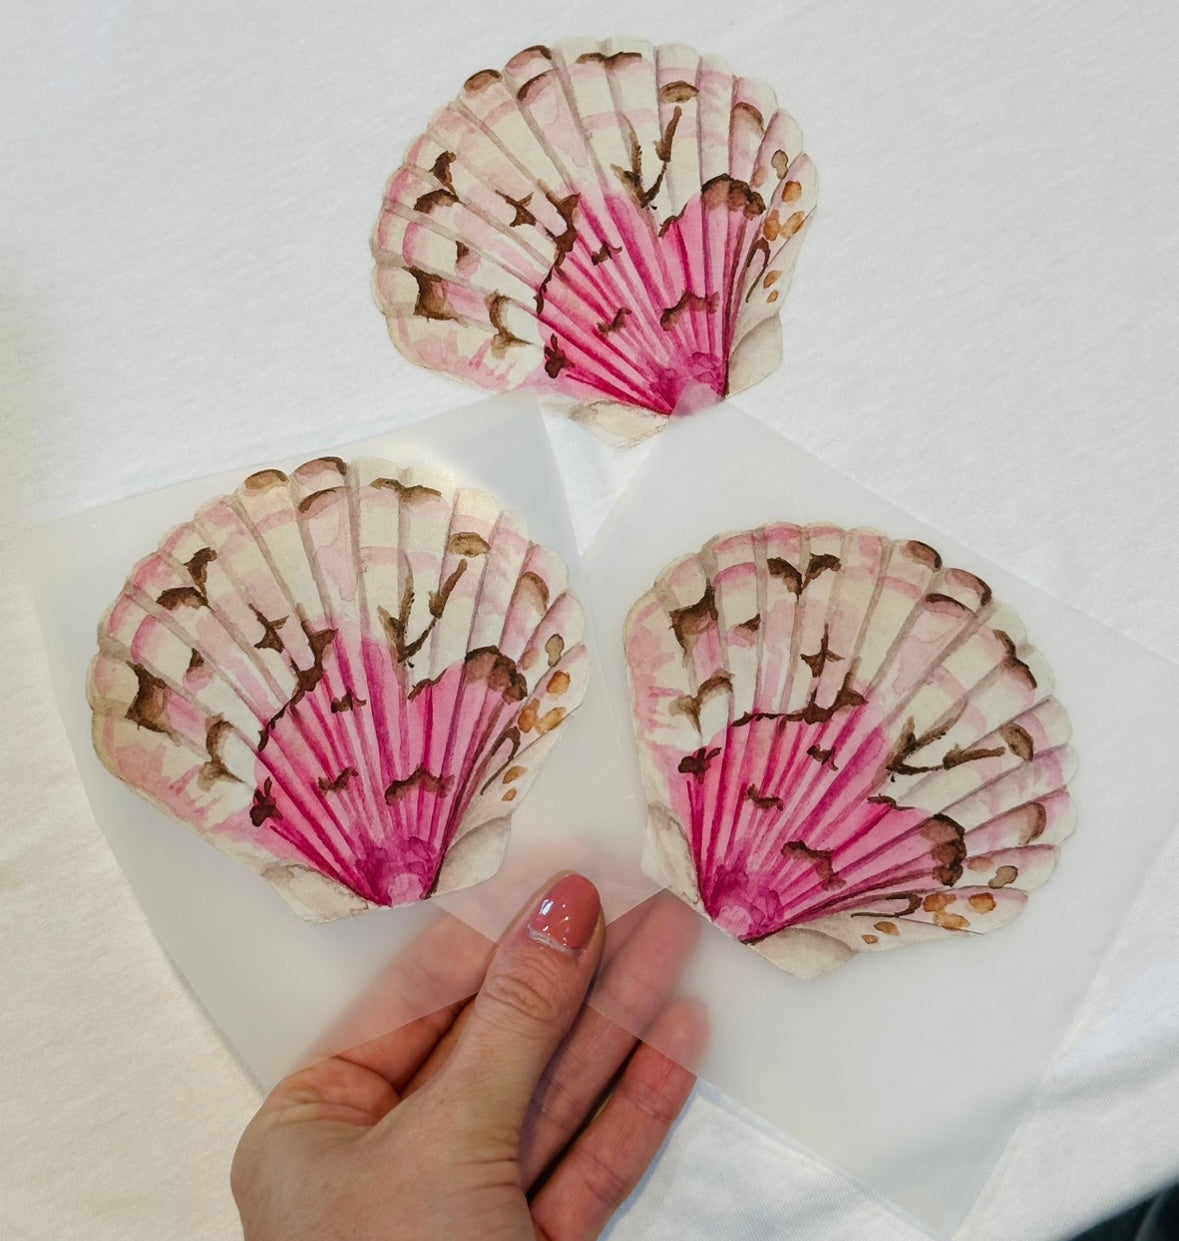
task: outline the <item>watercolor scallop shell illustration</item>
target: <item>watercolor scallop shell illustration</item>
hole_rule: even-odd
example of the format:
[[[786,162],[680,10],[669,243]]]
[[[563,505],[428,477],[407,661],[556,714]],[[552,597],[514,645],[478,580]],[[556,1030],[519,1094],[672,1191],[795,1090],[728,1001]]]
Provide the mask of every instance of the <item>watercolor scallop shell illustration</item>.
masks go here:
[[[233,493],[205,505],[136,566],[100,625],[88,686],[95,750],[111,772],[216,845],[261,873],[302,917],[316,921],[412,901],[477,882],[498,868],[506,847],[510,816],[557,736],[558,727],[582,699],[588,670],[581,605],[566,588],[566,567],[555,553],[530,541],[524,522],[486,494],[383,461],[322,458],[286,474],[274,469],[253,474]]]
[[[1072,830],[1073,812],[1065,787],[1074,767],[1067,715],[1052,695],[1052,675],[1016,617],[976,575],[943,565],[938,552],[923,543],[891,540],[871,530],[775,525],[716,538],[665,570],[629,613],[624,634],[636,728],[649,811],[649,857],[671,888],[729,933],[798,977],[815,977],[864,952],[991,930],[1011,920],[1054,869],[1058,843]]]
[[[493,391],[531,386],[547,404],[585,422],[611,443],[633,443],[665,425],[671,415],[693,411],[760,381],[782,358],[779,313],[816,200],[817,180],[797,126],[763,82],[735,76],[723,60],[680,46],[616,39],[529,47],[498,69],[471,75],[457,99],[437,112],[389,181],[372,240],[376,294],[394,344],[411,361]]]

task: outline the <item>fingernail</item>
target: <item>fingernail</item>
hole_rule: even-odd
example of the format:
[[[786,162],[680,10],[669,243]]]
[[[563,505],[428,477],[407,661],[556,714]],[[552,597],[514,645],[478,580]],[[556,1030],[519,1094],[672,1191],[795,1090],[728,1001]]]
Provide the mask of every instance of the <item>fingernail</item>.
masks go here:
[[[571,872],[557,880],[542,898],[527,927],[528,933],[535,940],[571,951],[579,951],[588,944],[596,926],[600,907],[600,897],[595,887],[587,878]]]

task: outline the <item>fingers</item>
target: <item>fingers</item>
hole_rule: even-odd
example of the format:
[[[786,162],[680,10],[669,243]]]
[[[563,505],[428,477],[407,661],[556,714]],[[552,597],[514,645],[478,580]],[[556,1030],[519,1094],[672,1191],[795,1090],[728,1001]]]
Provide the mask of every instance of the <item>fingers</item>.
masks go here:
[[[604,1108],[569,1149],[530,1204],[539,1235],[558,1241],[593,1241],[617,1209],[637,1185],[690,1094],[696,1077],[682,1064],[695,1064],[706,1040],[707,1025],[702,1008],[691,1002],[679,1002],[666,1009],[652,1026],[652,1034],[674,1059],[645,1044],[640,1044]]]
[[[530,1186],[585,1122],[640,1038],[657,1037],[648,1027],[672,995],[698,937],[701,920],[684,902],[662,893],[607,926],[602,966],[586,1003],[540,1080],[524,1124],[520,1152],[522,1184]]]
[[[603,927],[599,896],[592,883],[578,874],[566,874],[555,879],[509,933],[494,956],[451,1055],[434,1081],[446,1080],[451,1090],[462,1093],[470,1117],[500,1133],[518,1135],[536,1083],[578,1012],[602,949]]]
[[[481,983],[495,945],[460,920],[446,913],[438,917],[383,969],[339,1020],[320,1038],[306,1059],[311,1063],[333,1056],[365,1067],[385,1078],[398,1092],[403,1089]]]

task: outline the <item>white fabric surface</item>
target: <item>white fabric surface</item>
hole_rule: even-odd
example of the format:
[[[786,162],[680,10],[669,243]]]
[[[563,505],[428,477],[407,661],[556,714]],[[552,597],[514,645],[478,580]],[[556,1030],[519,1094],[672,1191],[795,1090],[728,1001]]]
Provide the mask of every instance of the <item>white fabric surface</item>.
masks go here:
[[[90,816],[50,695],[43,653],[13,552],[21,526],[179,479],[357,438],[461,403],[471,395],[398,359],[369,300],[367,238],[385,177],[429,115],[469,73],[536,41],[627,31],[723,53],[743,72],[769,79],[803,126],[822,179],[819,212],[785,308],[786,363],[740,401],[745,409],[916,515],[1173,660],[1179,657],[1179,593],[1172,533],[1179,521],[1179,423],[1174,416],[1179,262],[1173,61],[1179,13],[1170,2],[877,6],[866,0],[750,0],[744,5],[594,3],[487,5],[132,3],[38,5],[10,0],[1,11],[0,396],[3,413],[0,562],[5,600],[3,759],[8,821],[0,843],[0,1087],[0,1233],[20,1240],[226,1238],[237,1226],[225,1179],[234,1141],[258,1099],[156,947]],[[1055,1238],[1179,1173],[1179,900],[1174,841],[1100,971],[1084,1011],[959,1238]],[[614,1237],[914,1238],[922,1231],[702,1087],[655,1170],[614,1227]],[[585,540],[634,466],[569,426],[555,436]]]

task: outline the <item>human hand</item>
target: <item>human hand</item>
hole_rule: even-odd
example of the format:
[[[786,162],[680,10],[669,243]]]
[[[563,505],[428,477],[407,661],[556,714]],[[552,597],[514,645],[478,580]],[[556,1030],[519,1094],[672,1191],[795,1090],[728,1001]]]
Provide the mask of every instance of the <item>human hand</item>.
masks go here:
[[[231,1181],[247,1241],[413,1241],[420,1239],[580,1241],[595,1237],[642,1176],[691,1090],[695,1077],[681,1064],[693,1062],[703,1043],[705,1024],[698,1006],[680,1002],[660,1008],[642,1042],[581,1002],[603,952],[605,930],[597,890],[580,875],[567,874],[550,881],[544,897],[528,903],[489,961],[475,1000],[450,1006],[311,1065],[278,1083],[246,1130],[235,1153]],[[616,953],[602,979],[617,1009],[633,1015],[661,1000],[642,974],[653,969],[650,943],[663,950],[662,988],[669,988],[692,936],[675,904],[658,909]]]

